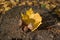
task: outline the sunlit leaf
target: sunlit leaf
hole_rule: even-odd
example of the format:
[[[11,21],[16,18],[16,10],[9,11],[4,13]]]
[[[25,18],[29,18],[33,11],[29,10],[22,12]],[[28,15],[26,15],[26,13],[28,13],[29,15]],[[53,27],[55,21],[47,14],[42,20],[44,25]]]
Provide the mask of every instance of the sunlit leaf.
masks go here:
[[[22,19],[27,25],[32,24],[32,26],[31,27],[29,26],[29,28],[32,31],[36,30],[39,27],[39,25],[41,25],[42,24],[42,17],[39,15],[39,13],[34,13],[34,11],[32,10],[32,8],[29,9],[29,10],[26,11],[26,13],[24,14],[23,13],[21,15],[22,16]],[[31,29],[30,28],[31,28]]]

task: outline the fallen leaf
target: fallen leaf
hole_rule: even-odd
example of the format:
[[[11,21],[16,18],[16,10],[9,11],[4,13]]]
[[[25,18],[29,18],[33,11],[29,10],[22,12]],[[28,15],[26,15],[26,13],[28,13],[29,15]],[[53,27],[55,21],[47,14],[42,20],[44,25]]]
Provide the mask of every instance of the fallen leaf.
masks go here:
[[[36,30],[39,26],[40,25],[42,24],[42,18],[38,12],[36,13],[34,13],[34,12],[31,7],[29,10],[27,10],[25,14],[21,13],[22,19],[28,26],[28,28],[32,31]],[[32,25],[29,25],[30,24]]]

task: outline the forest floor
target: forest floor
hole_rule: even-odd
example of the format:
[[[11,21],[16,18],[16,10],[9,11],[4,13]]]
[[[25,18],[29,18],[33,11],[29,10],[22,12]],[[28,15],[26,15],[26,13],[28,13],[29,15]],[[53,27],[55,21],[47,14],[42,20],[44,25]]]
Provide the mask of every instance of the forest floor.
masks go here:
[[[51,1],[47,1],[47,0],[44,1],[44,0],[41,0],[41,1],[36,1],[37,3],[34,3],[34,1],[29,1],[33,3],[28,4],[29,2],[28,0],[26,4],[24,4],[25,1],[24,0],[23,1],[16,1],[16,2],[10,0],[10,1],[7,1],[7,0],[5,1],[4,0],[0,1],[0,40],[60,40],[60,11],[59,10],[60,10],[60,0],[51,0]],[[20,23],[19,20],[21,20],[21,17],[20,15],[22,11],[22,13],[25,13],[26,10],[28,10],[29,8],[33,8],[33,9],[35,12],[39,12],[40,15],[42,16],[42,24],[39,26],[39,28],[33,32],[30,31],[29,32],[25,32],[22,30],[22,28],[21,28],[22,26],[20,27],[19,23]],[[51,5],[48,7],[45,8],[45,6],[43,5],[45,2],[48,2],[48,3],[46,3],[46,6],[48,6],[48,4]],[[54,6],[52,6],[53,4]],[[5,6],[8,5],[8,6]],[[5,4],[5,3],[7,3]],[[8,8],[8,7],[10,7]],[[14,2],[14,3],[13,2]],[[43,2],[44,2],[44,3]],[[50,7],[51,6],[51,7]],[[7,9],[6,8],[7,8]],[[23,24],[22,25],[23,25]]]

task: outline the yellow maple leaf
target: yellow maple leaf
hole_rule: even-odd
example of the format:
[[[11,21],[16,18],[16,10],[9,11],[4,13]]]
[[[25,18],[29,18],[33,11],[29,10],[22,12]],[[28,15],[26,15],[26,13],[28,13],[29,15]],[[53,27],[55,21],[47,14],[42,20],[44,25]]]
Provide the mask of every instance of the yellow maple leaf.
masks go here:
[[[29,10],[28,9],[24,15],[22,12],[21,17],[22,15],[22,19],[28,26],[31,22],[32,26],[32,29],[29,30],[33,31],[36,30],[39,26],[40,25],[42,24],[42,17],[38,14],[40,13],[34,13],[34,12],[31,7]]]

